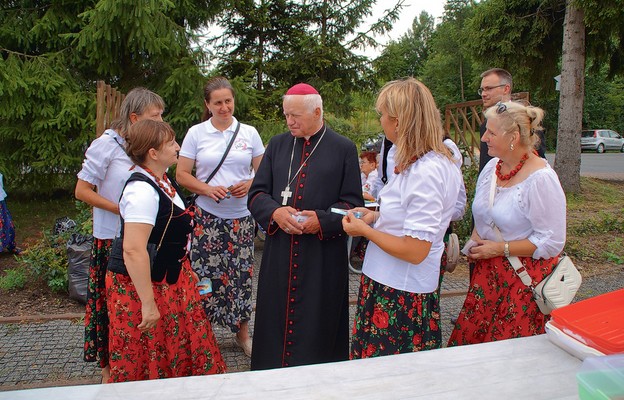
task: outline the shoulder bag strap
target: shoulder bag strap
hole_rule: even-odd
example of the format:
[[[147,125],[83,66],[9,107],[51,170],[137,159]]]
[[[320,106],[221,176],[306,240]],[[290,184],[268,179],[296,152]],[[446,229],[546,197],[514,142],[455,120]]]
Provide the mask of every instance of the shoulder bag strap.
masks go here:
[[[240,121],[238,124],[230,141],[220,161],[216,167],[205,181],[207,185],[210,181],[218,171],[229,153],[229,152],[238,133],[240,128]],[[193,193],[187,200],[188,205],[193,206],[195,202],[199,195],[197,193]]]
[[[511,256],[507,258],[517,275],[526,286],[533,288],[532,280],[528,273],[517,256]],[[491,180],[489,198],[489,207],[491,211],[493,207],[496,187],[496,169],[494,169]],[[492,220],[491,226],[499,238],[499,240],[504,242],[504,239],[499,229]]]
[[[393,144],[391,141],[389,141],[384,135],[384,149],[382,157],[382,175],[381,180],[385,186],[385,183],[386,185],[388,179],[387,174],[387,164],[388,164],[387,160],[389,151]]]
[[[219,163],[213,171],[205,181],[205,183],[209,183],[209,182],[219,170],[227,156],[236,138],[240,128],[240,122],[238,122],[237,127],[236,127],[233,135],[224,153],[224,154]]]

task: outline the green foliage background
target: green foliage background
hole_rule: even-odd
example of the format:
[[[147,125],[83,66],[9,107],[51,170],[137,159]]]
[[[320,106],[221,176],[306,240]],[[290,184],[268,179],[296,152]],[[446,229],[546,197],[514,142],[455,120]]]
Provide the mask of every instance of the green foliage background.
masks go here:
[[[199,122],[203,108],[202,87],[209,76],[225,73],[236,89],[236,117],[257,127],[264,141],[286,129],[281,112],[281,97],[287,87],[300,81],[310,82],[323,93],[328,123],[360,146],[381,132],[373,106],[377,91],[386,81],[406,76],[416,76],[430,88],[441,111],[449,103],[478,99],[479,72],[497,65],[513,72],[515,91],[530,91],[532,103],[546,109],[547,140],[552,149],[556,142],[559,101],[553,78],[560,70],[562,31],[565,0],[447,0],[441,22],[424,12],[415,18],[409,31],[383,48],[379,58],[371,60],[357,53],[387,32],[401,15],[402,1],[389,5],[388,10],[369,26],[362,23],[370,15],[375,0],[314,0],[307,2],[291,0],[264,0],[256,3],[245,0],[78,0],[70,2],[54,0],[3,1],[0,10],[0,165],[8,190],[16,195],[50,195],[57,191],[71,191],[85,151],[94,135],[96,81],[101,79],[124,92],[141,85],[161,94],[167,105],[164,118],[171,123],[181,140],[189,127]],[[575,0],[585,11],[588,66],[583,124],[589,128],[608,128],[624,132],[624,62],[624,0]],[[223,31],[211,28],[216,23]]]

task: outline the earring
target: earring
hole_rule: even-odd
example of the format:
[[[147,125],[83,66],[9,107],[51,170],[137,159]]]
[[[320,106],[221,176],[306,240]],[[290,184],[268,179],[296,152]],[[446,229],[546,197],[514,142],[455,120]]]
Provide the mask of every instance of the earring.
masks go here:
[[[513,151],[514,149],[514,144],[512,143],[510,143],[510,150]]]

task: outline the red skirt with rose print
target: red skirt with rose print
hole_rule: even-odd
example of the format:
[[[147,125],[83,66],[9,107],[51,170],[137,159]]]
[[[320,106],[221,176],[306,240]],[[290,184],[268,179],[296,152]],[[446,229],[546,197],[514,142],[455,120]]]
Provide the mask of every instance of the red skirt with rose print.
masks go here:
[[[539,309],[532,297],[532,292],[520,279],[507,259],[502,256],[490,259],[478,260],[474,269],[468,293],[447,346],[473,344],[536,335],[545,333],[545,325],[547,318]],[[550,273],[558,261],[558,257],[547,259],[535,259],[528,257],[520,257],[521,261],[534,282],[539,282]]]
[[[414,293],[398,290],[379,283],[362,274],[354,325],[350,358],[355,359],[413,352],[439,348],[441,343],[439,295],[437,291],[430,293]]]
[[[198,281],[192,274],[188,260],[182,263],[182,270],[176,284],[153,283],[154,295],[161,317],[155,329],[142,333],[137,328],[141,321],[141,303],[135,288],[129,276],[108,271],[106,275],[107,301],[109,317],[109,361],[111,377],[109,382],[118,382],[213,374],[226,372],[226,366],[217,345],[210,323],[206,318],[196,285]]]

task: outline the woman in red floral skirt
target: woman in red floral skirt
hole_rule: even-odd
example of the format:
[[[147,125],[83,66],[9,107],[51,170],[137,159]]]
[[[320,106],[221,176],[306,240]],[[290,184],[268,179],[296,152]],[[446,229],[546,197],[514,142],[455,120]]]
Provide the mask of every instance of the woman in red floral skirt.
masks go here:
[[[444,234],[457,208],[465,208],[458,199],[463,183],[461,172],[454,164],[452,153],[443,143],[443,132],[439,113],[432,95],[425,85],[412,78],[387,83],[381,90],[376,105],[385,135],[396,147],[394,173],[379,193],[380,211],[371,211],[365,208],[353,209],[361,214],[358,220],[351,211],[342,221],[346,234],[368,238],[369,242],[364,259],[352,340],[351,359],[363,358],[433,349],[441,346],[439,295],[437,291],[440,269],[440,261],[444,248]]]
[[[566,199],[557,176],[546,160],[538,156],[534,149],[539,145],[539,136],[535,134],[545,113],[539,108],[512,102],[500,102],[486,111],[487,129],[481,140],[487,144],[489,156],[495,157],[484,167],[477,183],[473,207],[475,227],[471,239],[464,249],[475,263],[468,293],[449,342],[449,346],[480,343],[544,333],[546,318],[540,311],[532,296],[532,290],[521,281],[508,260],[509,256],[517,256],[535,285],[552,271],[565,244],[566,230]]]
[[[175,134],[169,125],[163,122],[144,120],[131,126],[127,139],[127,153],[136,166],[123,191],[119,206],[123,224],[122,232],[123,250],[113,244],[106,278],[107,300],[109,318],[110,382],[116,382],[223,373],[226,369],[209,322],[205,317],[197,286],[197,277],[191,270],[188,258],[189,235],[192,229],[192,218],[178,192],[176,184],[167,178],[166,169],[177,162],[179,147],[175,140]],[[149,254],[148,247],[158,248],[155,255]]]

